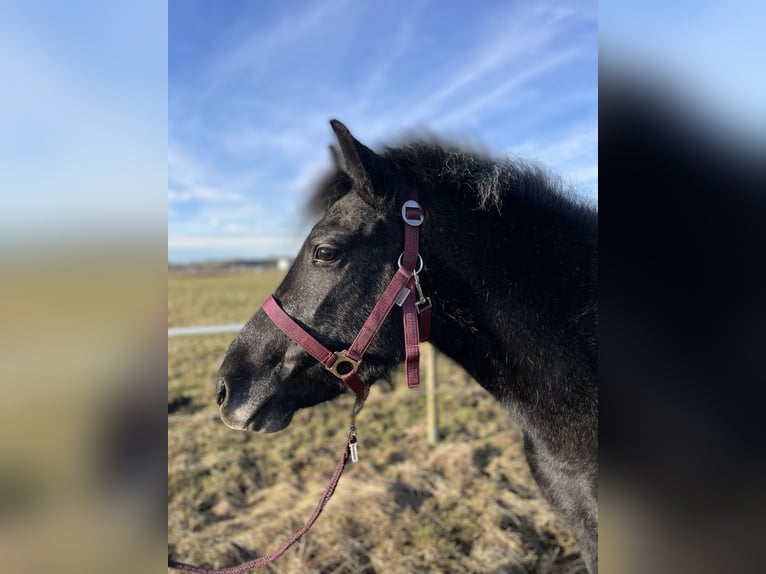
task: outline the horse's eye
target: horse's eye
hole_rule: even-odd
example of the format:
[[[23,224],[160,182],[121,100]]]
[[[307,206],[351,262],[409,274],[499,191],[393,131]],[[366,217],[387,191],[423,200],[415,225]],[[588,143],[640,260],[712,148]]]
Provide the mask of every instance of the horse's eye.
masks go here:
[[[314,255],[314,260],[316,261],[328,263],[336,260],[339,254],[338,250],[331,247],[325,246],[320,246],[316,248]]]

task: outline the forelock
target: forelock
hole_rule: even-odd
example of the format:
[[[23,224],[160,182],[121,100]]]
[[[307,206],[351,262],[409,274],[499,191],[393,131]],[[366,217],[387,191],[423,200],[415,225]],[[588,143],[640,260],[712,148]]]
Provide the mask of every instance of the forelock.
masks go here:
[[[350,192],[352,188],[352,183],[350,177],[344,172],[340,171],[336,171],[326,175],[316,184],[313,192],[309,198],[305,208],[306,214],[312,217],[322,216],[331,205]]]

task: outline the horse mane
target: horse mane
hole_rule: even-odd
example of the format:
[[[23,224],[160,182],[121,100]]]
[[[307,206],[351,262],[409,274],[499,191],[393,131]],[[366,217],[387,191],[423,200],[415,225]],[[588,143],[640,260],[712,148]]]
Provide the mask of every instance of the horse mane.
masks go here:
[[[412,183],[420,188],[450,190],[475,197],[477,209],[487,211],[494,210],[501,215],[504,201],[512,195],[516,199],[555,207],[559,210],[590,213],[595,213],[595,206],[577,194],[574,188],[559,177],[552,174],[539,164],[519,158],[495,158],[481,150],[459,145],[431,136],[392,146],[385,147],[381,155],[397,170],[405,175]],[[308,201],[307,210],[311,215],[320,215],[336,201],[352,189],[352,181],[344,171],[336,171],[322,178]]]

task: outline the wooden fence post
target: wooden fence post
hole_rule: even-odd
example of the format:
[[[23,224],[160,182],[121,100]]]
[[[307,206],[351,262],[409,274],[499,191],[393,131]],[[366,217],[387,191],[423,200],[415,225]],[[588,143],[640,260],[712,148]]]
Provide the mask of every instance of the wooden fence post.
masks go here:
[[[426,374],[425,381],[427,404],[427,434],[428,442],[431,446],[437,444],[439,438],[438,433],[438,419],[436,371],[437,371],[437,351],[431,344],[422,346],[426,356]]]

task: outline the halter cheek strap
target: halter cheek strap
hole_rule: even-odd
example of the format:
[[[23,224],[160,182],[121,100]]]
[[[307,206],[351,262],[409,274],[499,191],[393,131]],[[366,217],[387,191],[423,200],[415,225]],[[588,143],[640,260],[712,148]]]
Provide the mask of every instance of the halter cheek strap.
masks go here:
[[[357,396],[357,408],[360,409],[367,397],[369,389],[357,374],[364,355],[375,336],[395,305],[401,306],[403,313],[405,348],[405,365],[408,387],[419,387],[419,342],[427,340],[430,334],[431,304],[430,298],[424,297],[418,275],[424,265],[418,252],[419,238],[419,227],[424,219],[423,210],[417,202],[417,194],[413,191],[402,207],[402,217],[405,224],[404,250],[399,260],[399,267],[349,348],[335,352],[329,350],[307,332],[284,311],[272,294],[263,305],[263,310],[276,326],[345,384]]]

